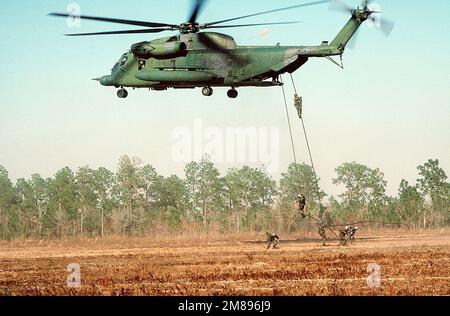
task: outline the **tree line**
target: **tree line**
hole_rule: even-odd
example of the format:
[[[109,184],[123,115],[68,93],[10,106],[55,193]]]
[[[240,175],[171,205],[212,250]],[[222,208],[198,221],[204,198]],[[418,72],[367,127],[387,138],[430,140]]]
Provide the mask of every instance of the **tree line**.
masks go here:
[[[384,175],[381,171],[355,162],[344,163],[336,168],[336,177],[332,183],[345,187],[344,193],[337,198],[330,196],[326,205],[319,205],[319,198],[324,201],[327,196],[320,188],[318,193],[315,183],[315,174],[310,166],[303,164],[291,164],[278,183],[264,169],[245,167],[230,170],[223,176],[207,156],[200,161],[186,164],[184,179],[174,175],[168,177],[160,176],[152,165],[143,165],[141,159],[122,156],[115,173],[105,168],[92,169],[86,166],[74,171],[67,167],[60,170],[52,177],[45,179],[38,174],[32,175],[30,179],[18,179],[15,184],[10,180],[6,169],[0,165],[0,239],[29,238],[56,238],[84,236],[89,237],[122,234],[139,235],[169,231],[180,231],[188,229],[225,232],[276,230],[282,232],[298,230],[315,226],[312,222],[302,218],[295,206],[295,198],[300,192],[306,196],[308,212],[331,223],[341,223],[365,220],[382,221],[412,228],[445,226],[450,224],[450,184],[444,171],[439,165],[439,160],[430,160],[419,166],[417,184],[411,186],[405,179],[400,182],[397,197],[387,196]]]

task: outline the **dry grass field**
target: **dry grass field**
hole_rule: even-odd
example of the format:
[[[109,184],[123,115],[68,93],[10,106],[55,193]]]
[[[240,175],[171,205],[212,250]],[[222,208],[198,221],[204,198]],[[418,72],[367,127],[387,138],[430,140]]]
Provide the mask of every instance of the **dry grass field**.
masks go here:
[[[54,241],[28,241],[0,242],[0,295],[198,295],[202,296],[217,295],[419,295],[450,295],[450,229],[429,231],[364,231],[353,245],[345,247],[339,246],[337,241],[331,241],[329,246],[323,247],[319,238],[313,234],[299,233],[281,237],[282,241],[278,250],[268,250],[263,242],[265,235],[251,234],[237,236],[200,236],[129,238],[118,238]],[[373,289],[367,285],[367,268],[370,263],[377,263],[381,268],[381,287]],[[68,274],[67,265],[77,263],[81,269],[81,288],[69,288],[66,282]]]

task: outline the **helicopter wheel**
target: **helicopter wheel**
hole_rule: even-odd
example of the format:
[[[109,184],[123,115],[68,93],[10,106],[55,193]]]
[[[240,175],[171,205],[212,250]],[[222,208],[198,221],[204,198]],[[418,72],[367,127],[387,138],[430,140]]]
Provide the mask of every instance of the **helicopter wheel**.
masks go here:
[[[124,89],[123,88],[117,91],[117,96],[120,98],[127,98],[128,96],[128,92]]]
[[[234,99],[238,97],[238,91],[236,89],[232,88],[233,89],[228,90],[227,94],[229,98],[230,98]]]
[[[213,89],[211,87],[205,86],[202,90],[202,94],[205,96],[212,96],[213,94]]]

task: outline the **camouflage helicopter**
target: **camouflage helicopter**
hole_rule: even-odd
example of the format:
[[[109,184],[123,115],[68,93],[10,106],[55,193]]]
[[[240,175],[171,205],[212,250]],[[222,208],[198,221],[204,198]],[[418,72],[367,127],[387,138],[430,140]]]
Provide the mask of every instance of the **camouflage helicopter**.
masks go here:
[[[96,79],[101,85],[116,87],[118,98],[125,98],[129,95],[125,88],[148,88],[152,90],[161,91],[169,88],[182,89],[190,89],[201,87],[203,96],[212,96],[214,87],[230,87],[227,94],[229,98],[236,98],[238,94],[236,87],[269,87],[282,85],[279,79],[281,74],[294,72],[307,62],[310,57],[325,57],[336,63],[330,56],[342,56],[349,41],[364,22],[378,12],[369,9],[370,0],[363,1],[362,6],[354,9],[342,2],[326,0],[310,2],[288,7],[208,23],[200,24],[197,19],[207,0],[196,0],[188,22],[177,25],[173,24],[117,19],[82,15],[75,17],[81,19],[145,27],[143,29],[92,33],[66,34],[68,36],[80,36],[157,33],[167,31],[179,31],[178,35],[133,44],[128,52],[122,55],[113,68],[111,74]],[[333,7],[351,13],[351,18],[330,44],[327,40],[316,46],[238,46],[232,36],[214,32],[200,32],[206,29],[219,29],[271,25],[292,24],[297,22],[257,23],[253,24],[223,25],[228,22],[281,11],[322,4],[333,2]],[[387,35],[391,32],[393,24],[382,20],[381,28]],[[64,13],[51,13],[50,16],[73,18],[73,15]]]

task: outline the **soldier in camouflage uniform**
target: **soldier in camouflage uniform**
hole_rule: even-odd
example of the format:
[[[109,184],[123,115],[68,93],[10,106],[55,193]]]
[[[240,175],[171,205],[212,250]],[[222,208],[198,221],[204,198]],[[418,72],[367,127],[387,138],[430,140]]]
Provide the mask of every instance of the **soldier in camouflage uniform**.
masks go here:
[[[356,232],[360,229],[357,227],[349,226],[345,226],[344,229],[340,230],[340,234],[339,235],[341,243],[341,245],[347,245],[349,241],[352,242],[355,240],[355,236]]]
[[[296,199],[296,205],[302,216],[304,219],[306,216],[305,208],[306,204],[306,199],[304,195],[299,193]]]
[[[349,226],[347,230],[347,234],[349,239],[349,241],[353,242],[355,239],[355,235],[356,233],[359,229],[359,227],[357,227]]]
[[[320,226],[318,228],[318,232],[319,234],[322,238],[323,242],[323,246],[326,246],[327,239],[326,234],[325,227],[323,223],[323,222],[320,221],[319,224]]]
[[[344,246],[347,245],[348,239],[347,241],[347,236],[345,228],[343,230],[342,228],[339,232],[340,244]]]
[[[266,233],[267,237],[267,241],[268,245],[267,249],[270,249],[273,243],[273,248],[276,249],[278,248],[279,242],[279,238],[275,232],[271,232],[273,233]]]
[[[303,113],[303,109],[302,104],[303,106],[303,101],[302,97],[301,97],[296,94],[294,96],[294,106],[296,107],[298,114],[299,118],[302,119]]]

